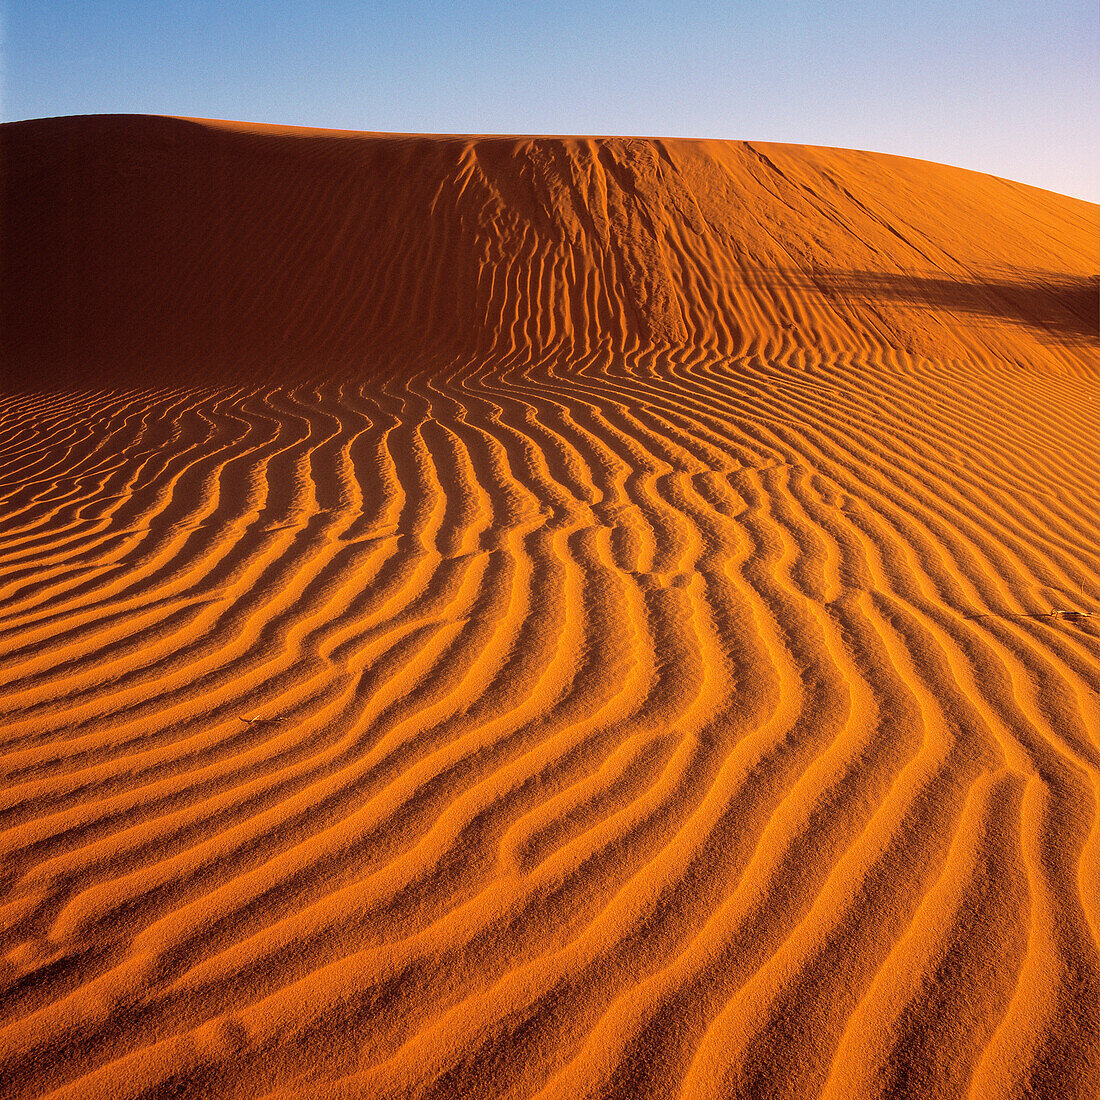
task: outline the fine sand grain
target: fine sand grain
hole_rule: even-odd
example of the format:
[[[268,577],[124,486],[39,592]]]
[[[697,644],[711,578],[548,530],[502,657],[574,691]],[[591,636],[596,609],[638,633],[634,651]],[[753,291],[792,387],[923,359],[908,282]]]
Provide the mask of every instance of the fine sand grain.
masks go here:
[[[1098,209],[1078,200],[945,166],[847,150],[682,140],[377,136],[161,118],[100,116],[0,126],[3,288],[0,456],[0,1091],[4,1097],[693,1098],[1095,1097],[1100,1086],[1098,928]]]

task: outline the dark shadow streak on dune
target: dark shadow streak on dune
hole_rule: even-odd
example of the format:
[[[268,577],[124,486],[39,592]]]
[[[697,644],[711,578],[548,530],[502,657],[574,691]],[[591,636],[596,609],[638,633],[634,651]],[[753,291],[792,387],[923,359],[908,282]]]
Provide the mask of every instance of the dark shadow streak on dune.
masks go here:
[[[1017,269],[1000,269],[966,279],[903,272],[845,271],[779,271],[760,276],[774,286],[784,286],[794,290],[820,294],[830,300],[849,299],[900,304],[934,311],[960,314],[972,319],[986,318],[991,323],[1007,323],[1027,327],[1039,336],[1061,344],[1096,345],[1100,328],[1100,276],[1075,276]]]

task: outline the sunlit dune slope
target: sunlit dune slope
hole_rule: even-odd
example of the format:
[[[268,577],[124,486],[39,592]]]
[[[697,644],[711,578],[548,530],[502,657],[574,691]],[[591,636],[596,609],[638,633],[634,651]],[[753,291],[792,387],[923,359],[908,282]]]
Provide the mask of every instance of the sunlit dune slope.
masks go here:
[[[5,296],[4,339],[11,370],[110,371],[113,377],[146,378],[150,369],[218,383],[236,374],[356,369],[381,355],[493,353],[690,346],[727,354],[785,354],[808,339],[825,354],[895,348],[917,355],[961,355],[983,348],[1025,363],[1052,344],[1090,340],[1096,328],[1096,209],[1080,201],[963,170],[883,155],[754,143],[629,139],[402,137],[244,126],[168,118],[95,116],[20,123],[3,127]]]
[[[387,137],[142,117],[83,117],[1,126],[3,310],[0,416],[0,1096],[150,1100],[166,1097],[611,1100],[1095,1098],[1100,1087],[1098,585],[1097,207],[950,167],[872,154],[763,144],[633,139]]]

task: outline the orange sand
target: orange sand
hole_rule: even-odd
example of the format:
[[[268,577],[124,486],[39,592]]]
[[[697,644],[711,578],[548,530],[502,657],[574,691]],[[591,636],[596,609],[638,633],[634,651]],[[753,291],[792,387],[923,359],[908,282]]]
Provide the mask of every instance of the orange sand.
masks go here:
[[[1098,208],[1078,200],[941,165],[843,150],[680,140],[373,136],[149,117],[79,117],[1,126],[3,286],[0,511],[0,1094],[13,1097],[791,1097],[1094,1097],[1100,1084],[1098,908]]]

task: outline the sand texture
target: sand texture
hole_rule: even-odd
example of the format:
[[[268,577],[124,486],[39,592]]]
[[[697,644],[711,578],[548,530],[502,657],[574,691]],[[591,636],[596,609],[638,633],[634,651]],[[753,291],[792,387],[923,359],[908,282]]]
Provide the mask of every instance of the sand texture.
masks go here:
[[[159,118],[90,116],[0,126],[3,290],[0,445],[0,1091],[4,1097],[578,1098],[1095,1098],[1100,1082],[1098,927],[1098,208],[1082,201],[942,165],[845,150],[686,140],[379,136]]]

